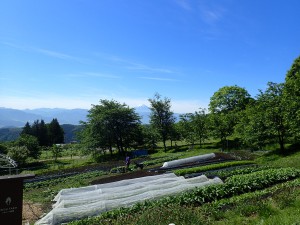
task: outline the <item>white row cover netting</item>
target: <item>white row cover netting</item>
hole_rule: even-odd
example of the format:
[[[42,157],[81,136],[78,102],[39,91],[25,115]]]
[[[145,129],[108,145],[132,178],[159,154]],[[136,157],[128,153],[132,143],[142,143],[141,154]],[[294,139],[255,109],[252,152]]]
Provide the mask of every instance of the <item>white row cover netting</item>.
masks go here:
[[[215,157],[215,154],[213,153],[209,153],[211,154],[207,154],[196,156],[191,157],[187,158],[180,159],[166,162],[164,162],[162,168],[165,168],[177,166],[184,164],[198,162],[207,160],[211,159]]]
[[[197,177],[186,179],[183,177],[178,177],[172,173],[168,173],[162,175],[150,176],[104,184],[90,186],[79,188],[64,189],[60,191],[54,199],[55,203],[52,210],[44,217],[35,223],[37,225],[55,225],[90,216],[94,216],[107,211],[121,207],[128,207],[140,202],[151,199],[156,199],[185,191],[195,187],[200,187],[215,184],[223,183],[220,178],[209,179],[204,175]]]

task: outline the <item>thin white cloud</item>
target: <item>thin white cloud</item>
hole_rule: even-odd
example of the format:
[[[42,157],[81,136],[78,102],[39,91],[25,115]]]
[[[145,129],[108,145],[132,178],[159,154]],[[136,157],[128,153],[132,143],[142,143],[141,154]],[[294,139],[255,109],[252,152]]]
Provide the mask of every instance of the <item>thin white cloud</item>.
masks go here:
[[[170,81],[175,82],[180,81],[180,80],[168,78],[153,77],[137,77],[140,79],[154,80],[163,81]]]
[[[48,56],[61,59],[66,60],[76,61],[81,62],[85,62],[86,60],[76,57],[63,53],[50,50],[39,48],[31,48],[37,52],[42,54]]]
[[[210,25],[214,24],[222,19],[223,15],[223,11],[222,11],[216,9],[212,10],[202,10],[202,17],[205,23],[210,24]]]
[[[131,63],[133,64],[130,66],[125,67],[128,69],[134,70],[138,70],[146,72],[152,73],[156,72],[155,73],[159,72],[160,73],[174,73],[174,72],[168,69],[161,68],[157,68],[148,66],[141,64],[134,63],[136,64]]]
[[[62,59],[63,60],[74,61],[86,64],[87,62],[88,64],[89,60],[82,58],[74,56],[60,52],[55,51],[47,49],[34,47],[30,46],[22,46],[7,42],[0,42],[3,44],[10,47],[21,50],[21,51],[32,52],[37,53],[54,58]]]
[[[211,26],[215,24],[223,19],[225,14],[227,10],[222,6],[218,4],[218,5],[209,1],[205,1],[205,0],[199,2],[199,10],[202,20],[207,24]]]
[[[119,79],[123,77],[109,74],[102,73],[92,72],[85,72],[83,73],[71,74],[67,74],[67,76],[72,77],[97,77],[101,78],[114,79]]]
[[[171,74],[172,73],[176,73],[176,72],[170,69],[158,67],[149,66],[144,64],[135,62],[130,60],[125,59],[115,56],[103,56],[107,59],[114,62],[120,63],[121,65],[127,69],[131,70],[135,70],[150,73],[167,73]]]
[[[179,6],[185,10],[189,11],[193,9],[192,8],[189,1],[187,0],[176,0],[176,2]]]

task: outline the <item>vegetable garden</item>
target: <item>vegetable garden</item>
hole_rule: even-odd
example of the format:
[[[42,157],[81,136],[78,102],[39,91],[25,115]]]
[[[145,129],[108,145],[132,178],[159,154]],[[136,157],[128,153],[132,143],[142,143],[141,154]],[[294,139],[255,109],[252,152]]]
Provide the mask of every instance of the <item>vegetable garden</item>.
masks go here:
[[[98,216],[85,218],[77,221],[69,222],[70,225],[113,224],[151,224],[153,213],[161,209],[160,212],[168,212],[170,216],[162,215],[160,219],[157,218],[156,224],[166,224],[170,223],[181,224],[212,224],[219,220],[224,220],[224,215],[226,212],[234,209],[236,204],[241,205],[248,201],[250,206],[244,206],[239,208],[242,212],[243,217],[254,215],[257,213],[263,214],[264,210],[267,215],[274,213],[273,204],[268,205],[265,203],[274,199],[282,193],[288,192],[278,203],[280,210],[283,206],[287,206],[292,203],[284,202],[284,198],[290,199],[290,202],[298,202],[297,193],[299,193],[300,175],[300,170],[296,168],[277,168],[267,165],[257,165],[254,161],[248,160],[237,160],[235,161],[223,162],[215,164],[199,166],[183,169],[176,169],[172,170],[177,176],[194,177],[202,175],[211,178],[220,177],[224,183],[200,187],[196,187],[156,198],[146,198],[141,201],[137,201],[133,204],[116,204],[122,208],[112,208],[108,211],[104,209]],[[64,188],[85,186],[91,183],[94,177],[107,177],[111,175],[103,172],[92,171],[87,173],[66,178],[58,178],[53,180],[31,183],[25,185],[25,193],[31,193],[36,190],[48,187],[55,183],[69,183],[70,186],[63,184]],[[50,202],[62,187],[62,186],[51,192],[48,192],[49,196],[45,202]],[[262,201],[263,205],[259,208],[256,203],[250,204],[254,201]],[[300,222],[293,218],[293,222]],[[294,197],[291,201],[290,195]],[[140,193],[144,193],[142,188]],[[118,191],[119,195],[123,191]],[[133,187],[128,189],[137,189]],[[184,209],[184,213],[180,212]]]

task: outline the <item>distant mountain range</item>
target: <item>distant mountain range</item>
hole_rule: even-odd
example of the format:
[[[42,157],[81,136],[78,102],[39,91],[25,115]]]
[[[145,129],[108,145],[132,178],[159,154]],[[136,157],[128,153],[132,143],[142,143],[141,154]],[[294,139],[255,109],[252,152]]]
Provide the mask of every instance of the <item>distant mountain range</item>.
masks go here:
[[[86,121],[86,117],[88,113],[88,109],[74,109],[52,108],[54,109],[49,108],[29,109],[22,110],[7,108],[0,107],[0,128],[4,128],[23,127],[28,121],[31,125],[35,120],[43,120],[47,123],[51,122],[53,118],[56,118],[61,125],[66,124],[79,125],[81,121]],[[149,123],[149,118],[151,110],[147,106],[143,105],[142,106],[136,107],[135,110],[141,117],[141,121],[144,125]],[[176,113],[174,114],[177,119],[179,118],[179,114]]]
[[[47,108],[33,109],[20,110],[8,108],[0,108],[0,128],[7,127],[23,127],[28,121],[31,125],[35,120],[43,120],[47,123],[51,122],[53,118],[56,118],[60,124],[69,124],[78,125],[80,120],[85,121],[86,119],[86,115],[88,114],[88,110],[84,109],[62,109],[58,108],[50,109]]]

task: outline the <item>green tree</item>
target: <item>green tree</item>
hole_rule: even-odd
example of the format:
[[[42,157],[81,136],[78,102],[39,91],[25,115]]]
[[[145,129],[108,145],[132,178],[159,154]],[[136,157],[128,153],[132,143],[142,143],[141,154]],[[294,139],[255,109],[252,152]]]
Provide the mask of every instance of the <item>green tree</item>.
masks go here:
[[[48,131],[47,126],[44,121],[45,120],[41,120],[41,121],[38,126],[39,126],[39,132],[37,137],[39,141],[40,146],[48,146],[49,144]]]
[[[300,55],[299,57],[295,59],[290,69],[287,73],[285,78],[285,82],[283,90],[283,94],[286,107],[286,120],[289,121],[290,130],[296,142],[299,142],[300,136]]]
[[[261,149],[268,144],[274,143],[278,143],[280,147],[281,152],[284,152],[285,148],[284,145],[289,136],[289,123],[286,119],[286,106],[285,101],[283,97],[283,89],[284,85],[282,83],[278,84],[277,83],[269,82],[267,88],[264,92],[260,90],[260,92],[257,97],[255,104],[251,104],[244,112],[239,124],[236,129],[245,144],[256,149]]]
[[[45,120],[38,121],[40,120],[35,120],[31,127],[31,132],[28,133],[29,128],[27,122],[23,130],[24,132],[22,133],[29,134],[35,136],[38,140],[40,146],[48,146],[48,132],[47,127],[44,121]]]
[[[48,142],[51,147],[54,144],[60,144],[64,143],[64,131],[62,127],[60,125],[57,119],[55,118],[48,124],[47,128],[48,132]]]
[[[13,147],[9,147],[7,155],[17,162],[19,166],[20,165],[21,166],[25,164],[27,159],[28,159],[30,153],[26,146],[11,146]]]
[[[221,112],[226,113],[235,111],[236,112],[244,110],[251,100],[251,98],[249,94],[246,89],[239,87],[236,85],[232,86],[225,86],[221,88],[216,92],[213,95],[210,99],[209,108],[210,112],[214,113],[219,112]]]
[[[30,122],[26,122],[26,123],[22,130],[21,135],[23,134],[32,135],[33,134],[32,129],[29,123]]]
[[[171,143],[171,147],[173,147],[173,143],[174,141],[176,145],[176,141],[178,141],[182,139],[180,132],[180,126],[179,128],[178,123],[174,123],[171,128],[170,131],[169,136]]]
[[[8,150],[8,147],[5,145],[1,143],[0,144],[0,154],[6,154]]]
[[[257,100],[258,106],[260,107],[259,112],[265,114],[265,124],[267,128],[269,139],[276,140],[279,145],[282,152],[284,151],[284,145],[286,140],[288,136],[288,124],[285,119],[286,110],[285,107],[286,106],[283,97],[283,83],[278,84],[269,82],[268,87],[265,92],[260,91]]]
[[[210,130],[209,134],[214,137],[216,138],[220,138],[222,144],[222,148],[228,148],[228,137],[232,135],[234,132],[234,128],[237,123],[236,122],[236,116],[233,112],[228,113],[218,112],[216,113],[210,113],[208,117],[209,129]]]
[[[144,145],[148,148],[152,150],[154,150],[156,147],[156,145],[160,138],[160,136],[156,129],[154,129],[151,125],[147,124],[143,124],[145,125],[142,125],[142,134]]]
[[[196,139],[196,133],[194,129],[195,127],[192,120],[193,120],[193,114],[191,113],[186,113],[188,114],[184,114],[180,115],[180,121],[178,122],[181,135],[187,143],[191,144],[192,148],[194,146]]]
[[[87,114],[88,121],[84,123],[83,122],[84,128],[80,135],[81,141],[90,149],[94,149],[94,150],[98,148],[107,149],[112,153],[112,149],[115,145],[120,153],[122,153],[128,148],[136,143],[138,135],[137,132],[140,131],[139,126],[141,123],[140,118],[133,108],[128,107],[125,103],[121,105],[119,102],[112,100],[100,100],[100,105],[93,105],[89,112],[88,116]]]
[[[243,88],[239,87],[235,85],[236,86],[225,86],[221,88],[211,97],[209,105],[210,116],[210,124],[212,131],[212,135],[216,137],[220,138],[224,148],[226,146],[228,147],[227,143],[227,138],[233,134],[235,125],[238,123],[241,115],[241,112],[246,109],[247,105],[253,101],[248,92]]]
[[[157,130],[161,137],[164,147],[164,148],[165,153],[167,149],[166,142],[171,130],[173,125],[175,121],[175,118],[172,111],[171,110],[171,99],[167,98],[162,99],[160,95],[157,92],[152,99],[147,99],[150,103],[151,107],[150,106],[151,111],[150,118],[150,124]]]
[[[200,146],[201,148],[203,143],[208,137],[208,116],[205,109],[200,108],[200,110],[199,111],[194,113],[191,119],[192,119],[193,128],[198,139],[200,144]]]
[[[240,122],[235,126],[235,134],[241,139],[243,144],[246,146],[244,147],[250,147],[255,150],[260,150],[264,147],[269,143],[270,143],[268,132],[268,128],[266,122],[266,117],[267,117],[265,113],[261,111],[262,109],[255,100],[255,103],[248,106],[241,116]]]
[[[52,148],[51,146],[51,151],[55,162],[57,162],[57,158],[60,157],[62,152],[62,148],[59,146],[55,144],[53,144]]]
[[[38,140],[35,136],[30,135],[26,134],[21,134],[19,138],[17,139],[16,144],[17,146],[22,147],[20,146],[25,146],[28,150],[29,151],[29,155],[28,156],[33,158],[36,159],[40,156],[40,148]]]

